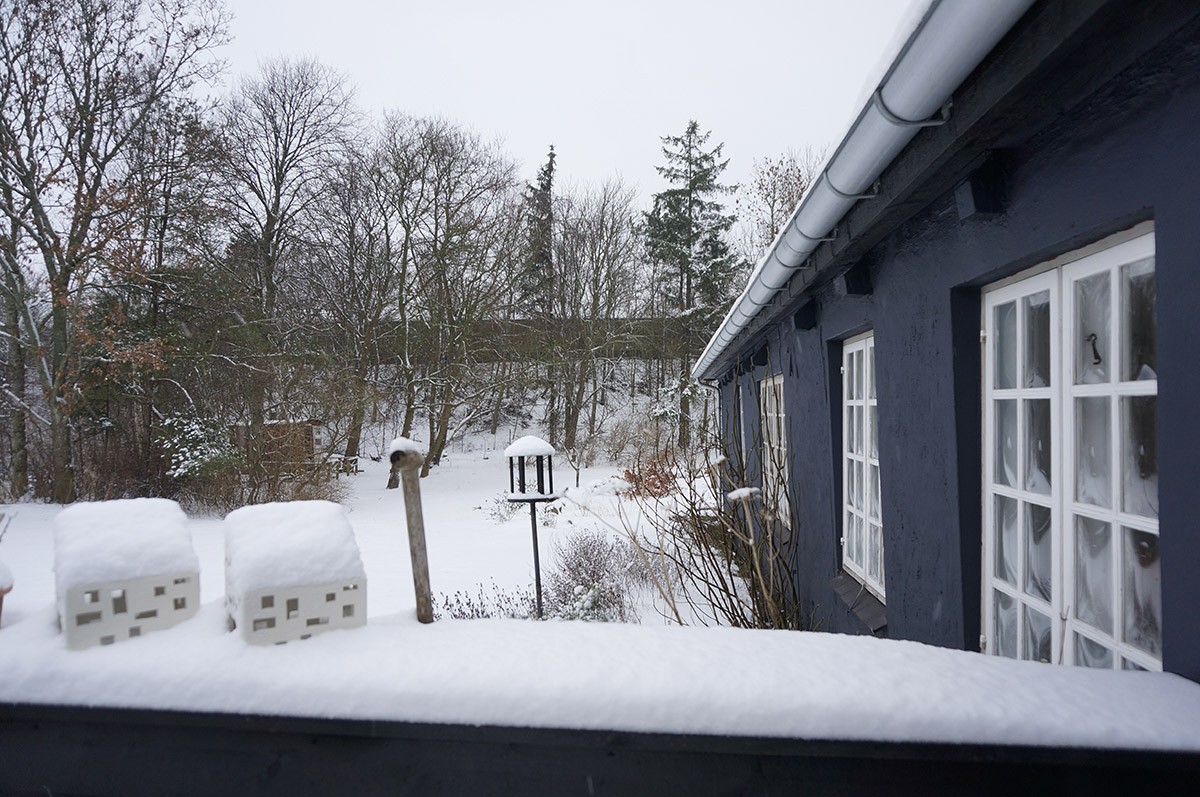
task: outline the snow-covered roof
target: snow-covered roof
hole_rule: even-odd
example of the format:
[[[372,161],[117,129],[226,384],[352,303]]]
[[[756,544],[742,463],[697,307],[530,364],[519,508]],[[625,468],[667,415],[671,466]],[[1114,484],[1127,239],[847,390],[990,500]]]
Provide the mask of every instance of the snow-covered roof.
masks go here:
[[[365,572],[356,540],[345,509],[336,503],[325,501],[295,501],[247,506],[229,513],[224,519],[227,568],[227,585],[232,595],[242,595],[255,590],[279,587],[311,585],[365,578]]]
[[[948,2],[944,0],[914,0],[897,36],[886,52],[895,56],[879,64],[883,75],[871,78],[867,98],[788,221],[760,259],[741,295],[734,302],[692,369],[693,379],[712,378],[725,352],[805,266],[809,257],[858,201],[870,201],[872,185],[920,131],[922,124],[938,113],[962,83],[1033,3],[1035,0],[989,0],[985,2]],[[809,272],[808,281],[797,287],[803,289],[816,277]]]
[[[427,447],[423,443],[404,437],[395,437],[388,446],[388,454],[389,458],[394,453],[410,453],[424,456],[427,452]]]
[[[158,575],[198,571],[200,562],[193,548],[186,515],[175,501],[159,498],[137,498],[97,502],[76,503],[60,512],[54,520],[54,568],[60,602],[64,601],[67,590],[73,587],[114,582]]]
[[[535,436],[524,436],[512,442],[504,451],[504,456],[508,458],[517,457],[542,456],[551,456],[555,454],[555,449],[547,442]]]

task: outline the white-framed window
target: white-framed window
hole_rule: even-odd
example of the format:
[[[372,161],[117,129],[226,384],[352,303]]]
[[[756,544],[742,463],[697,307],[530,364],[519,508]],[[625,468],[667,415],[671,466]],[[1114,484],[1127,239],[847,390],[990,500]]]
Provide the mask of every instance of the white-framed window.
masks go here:
[[[759,384],[760,432],[761,437],[760,448],[763,498],[766,506],[774,510],[777,519],[786,525],[790,525],[790,505],[788,495],[788,453],[787,429],[782,375],[778,374],[761,380]]]
[[[1161,575],[1158,540],[1154,236],[1150,233],[1110,246],[1044,272],[984,293],[984,505],[983,618],[985,651],[995,655],[1108,668],[1161,669]]]
[[[884,551],[881,513],[880,470],[877,429],[878,419],[875,373],[875,342],[873,332],[848,339],[843,345],[842,366],[842,485],[842,562],[844,570],[853,575],[881,600],[885,597]]]

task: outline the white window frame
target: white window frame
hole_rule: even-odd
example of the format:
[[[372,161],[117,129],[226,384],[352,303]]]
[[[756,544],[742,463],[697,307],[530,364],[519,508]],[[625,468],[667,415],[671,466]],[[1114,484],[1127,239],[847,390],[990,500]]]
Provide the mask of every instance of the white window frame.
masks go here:
[[[788,427],[786,418],[783,374],[775,374],[759,381],[759,432],[761,437],[759,448],[763,497],[765,504],[774,511],[776,518],[785,525],[790,527],[790,503],[788,493],[789,478],[788,447]]]
[[[1018,658],[1029,658],[1025,611],[1035,610],[1051,620],[1051,662],[1076,664],[1076,638],[1084,638],[1111,651],[1111,666],[1161,670],[1161,647],[1157,656],[1123,640],[1123,564],[1126,553],[1124,528],[1158,536],[1158,518],[1123,511],[1121,399],[1157,396],[1157,379],[1128,380],[1123,352],[1122,269],[1156,254],[1153,232],[1114,241],[1031,276],[1020,276],[983,291],[983,502],[982,645],[988,654],[1003,655],[992,596],[999,592],[1015,603],[1013,651]],[[1096,629],[1076,614],[1076,518],[1108,523],[1108,570],[1111,624],[1108,632]],[[1108,363],[1106,382],[1076,385],[1076,357],[1091,353],[1076,320],[1075,289],[1077,281],[1105,273],[1109,275],[1109,314],[1102,360]],[[1077,399],[1104,399],[1107,403],[1107,507],[1076,499],[1081,493],[1075,453],[1082,423],[1075,413]],[[1020,369],[1025,348],[1024,298],[1046,291],[1050,292],[1050,387],[1025,387]],[[1048,496],[1026,488],[1026,408],[1029,400],[1050,400],[1051,486]],[[1025,503],[1051,506],[1051,594],[1049,602],[1026,590],[1029,550],[1026,544]],[[996,309],[1014,301],[1016,383],[1011,387],[996,386]],[[1015,485],[997,484],[997,401],[1016,401]],[[1017,502],[1014,585],[996,573],[1001,542],[996,531],[998,498]]]
[[[873,331],[845,340],[842,354],[842,445],[841,449],[842,489],[841,513],[842,521],[842,567],[881,601],[885,601],[885,539],[882,521],[882,505],[877,428],[878,414],[875,367],[875,341]],[[877,542],[872,562],[871,540]]]

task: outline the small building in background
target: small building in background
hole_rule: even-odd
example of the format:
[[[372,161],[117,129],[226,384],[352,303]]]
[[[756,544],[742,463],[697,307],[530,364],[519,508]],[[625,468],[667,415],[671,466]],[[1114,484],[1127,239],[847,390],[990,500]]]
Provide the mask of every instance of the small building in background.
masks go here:
[[[360,554],[346,511],[340,505],[326,501],[296,501],[243,507],[225,516],[226,572],[226,605],[230,630],[240,629],[244,639],[253,644],[280,644],[332,629],[360,627],[366,623],[366,577]]]
[[[169,627],[195,615],[199,602],[199,562],[192,545],[186,515],[175,501],[158,498],[141,498],[78,504],[66,508],[55,518],[54,563],[59,621],[70,649],[81,649],[97,645],[106,645]]]
[[[244,423],[232,425],[230,431],[232,445],[248,459],[253,449],[257,449],[262,462],[270,465],[279,472],[295,472],[327,462],[323,457],[327,442],[326,431],[323,421],[316,419],[301,420],[268,420],[263,423],[260,436],[252,438],[250,425]]]

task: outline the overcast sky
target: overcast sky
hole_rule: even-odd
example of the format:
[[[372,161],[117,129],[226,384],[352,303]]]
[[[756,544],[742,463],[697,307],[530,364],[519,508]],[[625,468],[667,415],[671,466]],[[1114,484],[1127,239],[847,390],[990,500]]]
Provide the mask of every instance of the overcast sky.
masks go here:
[[[488,138],[500,137],[530,181],[552,143],[558,153],[559,179],[576,183],[600,181],[616,175],[637,186],[643,199],[665,187],[653,167],[661,162],[661,136],[680,133],[692,117],[724,145],[730,163],[724,182],[744,180],[755,158],[830,144],[840,136],[910,0],[633,0],[554,1],[406,0],[230,0],[233,41],[224,51],[232,78],[255,70],[259,61],[276,56],[312,56],[348,76],[360,107],[376,116],[386,109],[441,116],[469,125]]]

